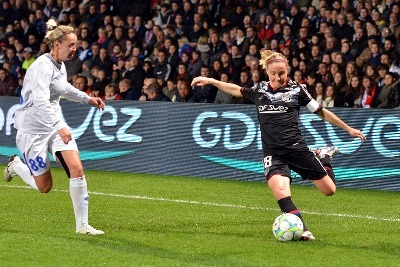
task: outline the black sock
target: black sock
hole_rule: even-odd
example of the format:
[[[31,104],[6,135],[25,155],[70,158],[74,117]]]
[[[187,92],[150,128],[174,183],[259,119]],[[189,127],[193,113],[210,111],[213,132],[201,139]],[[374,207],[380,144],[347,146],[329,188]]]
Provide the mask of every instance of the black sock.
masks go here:
[[[288,196],[277,201],[280,208],[282,212],[286,213],[290,213],[295,215],[299,217],[303,223],[304,231],[306,231],[308,230],[301,215],[301,213],[297,208],[292,201],[290,196]]]

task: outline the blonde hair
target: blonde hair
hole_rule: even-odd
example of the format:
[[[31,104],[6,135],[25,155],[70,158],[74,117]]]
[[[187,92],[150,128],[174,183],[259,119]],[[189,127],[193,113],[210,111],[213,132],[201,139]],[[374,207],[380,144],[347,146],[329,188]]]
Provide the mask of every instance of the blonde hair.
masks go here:
[[[275,52],[271,50],[265,50],[261,52],[261,59],[259,60],[260,66],[261,64],[262,68],[266,70],[268,65],[271,63],[276,62],[285,62],[287,65],[288,67],[288,61],[286,57],[282,54],[278,52]]]
[[[188,44],[189,42],[188,38],[184,36],[182,37],[181,37],[177,40],[180,41],[185,44]]]
[[[203,45],[208,44],[208,37],[204,35],[200,36],[197,43],[200,45]]]
[[[117,91],[117,88],[115,84],[112,83],[105,86],[105,91],[106,93],[107,89],[111,89],[115,92],[114,93]]]
[[[46,24],[47,32],[44,39],[45,42],[49,47],[51,49],[54,42],[58,40],[62,40],[64,39],[66,34],[69,34],[74,32],[74,28],[70,26],[67,26],[63,25],[57,26],[57,24],[55,20],[50,18]]]

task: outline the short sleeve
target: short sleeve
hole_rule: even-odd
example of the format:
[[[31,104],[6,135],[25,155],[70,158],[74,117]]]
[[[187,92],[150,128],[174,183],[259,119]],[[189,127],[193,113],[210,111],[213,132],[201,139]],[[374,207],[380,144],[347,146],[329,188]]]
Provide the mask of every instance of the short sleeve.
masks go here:
[[[240,90],[242,95],[246,98],[254,102],[255,97],[256,93],[255,94],[257,87],[258,86],[254,86],[249,88],[242,87]]]
[[[306,88],[306,85],[302,84],[300,84],[300,93],[299,104],[302,106],[306,106],[307,108],[310,112],[315,113],[319,112],[322,108],[322,106],[315,100],[313,98]]]

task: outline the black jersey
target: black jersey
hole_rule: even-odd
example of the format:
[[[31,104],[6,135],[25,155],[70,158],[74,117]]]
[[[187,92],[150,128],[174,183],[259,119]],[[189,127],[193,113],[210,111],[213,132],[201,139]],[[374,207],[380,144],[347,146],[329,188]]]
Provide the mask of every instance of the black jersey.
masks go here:
[[[286,86],[274,90],[269,86],[269,82],[262,82],[258,85],[250,88],[241,88],[242,95],[252,101],[256,104],[261,131],[262,140],[264,155],[267,149],[268,152],[280,155],[288,153],[294,149],[304,148],[306,144],[299,128],[299,114],[301,106],[306,106],[311,112],[316,113],[322,109],[322,108],[312,97],[307,91],[304,85],[299,84],[289,79]]]

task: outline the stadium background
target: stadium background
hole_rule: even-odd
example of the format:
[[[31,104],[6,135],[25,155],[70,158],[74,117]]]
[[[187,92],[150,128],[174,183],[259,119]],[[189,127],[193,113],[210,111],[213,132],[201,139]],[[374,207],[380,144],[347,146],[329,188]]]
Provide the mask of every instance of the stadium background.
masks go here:
[[[87,106],[62,100],[61,103],[66,121],[71,128],[73,134],[77,140],[85,169],[138,173],[148,173],[164,175],[180,175],[194,177],[257,181],[264,181],[260,135],[256,113],[253,105],[229,105],[170,103],[155,102],[150,104],[136,101],[117,101],[107,102],[107,109],[103,112]],[[359,140],[352,138],[344,131],[320,120],[316,115],[310,113],[305,109],[301,111],[300,127],[310,148],[323,147],[330,143],[337,145],[341,150],[333,162],[339,187],[379,189],[400,191],[400,149],[398,145],[400,137],[400,116],[397,110],[357,109],[343,109],[337,108],[332,110],[352,126],[361,129],[367,137],[367,141],[362,145]],[[13,113],[18,104],[18,97],[1,97],[0,102],[0,163],[6,163],[11,154],[19,153],[15,146],[15,137],[16,131],[13,127]],[[309,183],[294,174],[294,184]]]

